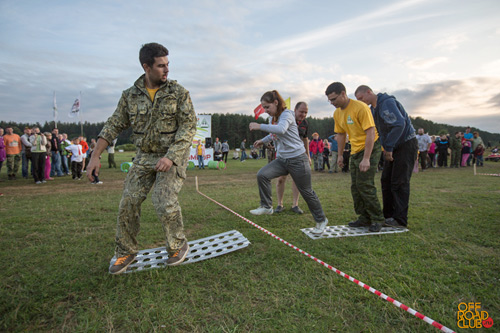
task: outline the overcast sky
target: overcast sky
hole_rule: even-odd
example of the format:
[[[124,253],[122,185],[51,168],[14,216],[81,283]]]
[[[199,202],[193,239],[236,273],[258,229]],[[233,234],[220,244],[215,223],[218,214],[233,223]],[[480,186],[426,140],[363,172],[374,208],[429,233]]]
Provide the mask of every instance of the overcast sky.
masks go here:
[[[308,102],[310,115],[321,118],[331,116],[334,110],[323,93],[330,82],[344,82],[350,97],[358,85],[367,84],[376,92],[386,92],[397,97],[411,116],[462,126],[468,125],[500,134],[500,0],[318,1],[283,0],[263,1],[94,1],[50,1],[0,0],[0,119],[5,121],[42,122],[53,120],[53,92],[57,93],[58,121],[67,122],[76,120],[67,117],[72,105],[81,90],[83,120],[91,122],[105,121],[115,109],[122,91],[128,88],[143,72],[138,60],[138,52],[142,44],[153,41],[161,43],[170,50],[170,76],[189,90],[197,113],[229,113],[252,114],[263,92],[276,89],[286,98],[291,97],[292,105],[301,100]]]

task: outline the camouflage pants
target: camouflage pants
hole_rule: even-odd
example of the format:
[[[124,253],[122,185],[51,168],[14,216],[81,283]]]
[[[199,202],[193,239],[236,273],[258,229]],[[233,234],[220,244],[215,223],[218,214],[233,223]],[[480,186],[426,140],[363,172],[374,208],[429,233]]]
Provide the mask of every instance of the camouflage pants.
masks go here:
[[[451,157],[450,166],[453,167],[458,167],[460,166],[461,158],[462,158],[461,153],[461,149],[453,149],[451,153]]]
[[[185,179],[185,167],[176,167],[174,164],[168,172],[156,172],[154,169],[157,162],[165,154],[152,154],[138,153],[128,172],[125,182],[122,198],[120,202],[117,223],[115,254],[119,257],[124,255],[137,253],[137,238],[140,228],[141,205],[153,187],[152,201],[158,217],[162,225],[166,240],[166,250],[171,255],[181,248],[187,240],[184,234],[184,230],[181,211],[178,201],[178,195]]]
[[[352,154],[350,159],[351,185],[351,193],[353,198],[355,211],[358,216],[358,220],[364,223],[375,223],[373,222],[383,223],[385,219],[383,215],[380,203],[378,198],[374,180],[381,153],[381,147],[379,142],[377,141],[374,145],[372,153],[370,157],[370,169],[365,172],[360,172],[359,165],[363,158],[364,150],[353,155]]]
[[[7,172],[9,176],[12,176],[17,174],[21,161],[21,155],[19,154],[11,154],[6,156]]]

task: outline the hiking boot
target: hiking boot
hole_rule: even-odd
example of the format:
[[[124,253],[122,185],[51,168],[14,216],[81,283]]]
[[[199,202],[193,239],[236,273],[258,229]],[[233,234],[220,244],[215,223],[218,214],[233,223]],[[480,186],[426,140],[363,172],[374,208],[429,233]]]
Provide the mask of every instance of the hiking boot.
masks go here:
[[[348,223],[348,226],[351,227],[357,228],[361,227],[365,227],[370,226],[370,223],[368,222],[362,222],[358,220],[354,221],[352,221]]]
[[[325,220],[322,222],[317,222],[315,227],[311,232],[312,234],[317,235],[321,235],[325,230],[328,223],[328,219],[326,217]]]
[[[173,266],[181,264],[185,259],[188,253],[190,248],[187,242],[182,246],[182,248],[169,257],[166,263],[167,266]]]
[[[393,218],[386,218],[383,226],[386,227],[403,228],[405,228],[405,226],[401,225]]]
[[[382,226],[382,224],[380,223],[375,223],[377,222],[370,224],[369,231],[372,232],[379,232],[381,230]]]
[[[131,263],[135,260],[136,256],[135,254],[130,254],[125,256],[117,258],[117,259],[113,265],[109,268],[109,272],[112,274],[119,274],[124,272]]]
[[[284,209],[283,206],[277,206],[275,210],[274,208],[274,213],[279,213],[283,212]]]
[[[273,214],[273,208],[267,208],[262,206],[256,209],[250,210],[249,212],[254,215],[262,215],[266,214],[270,215]]]
[[[297,206],[295,206],[290,209],[295,213],[299,214],[303,214],[305,212]]]

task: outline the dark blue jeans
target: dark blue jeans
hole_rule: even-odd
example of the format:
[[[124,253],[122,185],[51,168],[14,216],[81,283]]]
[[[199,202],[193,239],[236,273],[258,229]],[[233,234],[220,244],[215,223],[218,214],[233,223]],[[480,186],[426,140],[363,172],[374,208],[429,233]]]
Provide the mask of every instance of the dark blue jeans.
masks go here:
[[[381,182],[383,201],[383,212],[385,218],[393,218],[401,225],[408,226],[408,212],[410,193],[410,180],[417,157],[418,145],[418,140],[414,138],[398,146],[393,152],[393,161],[385,161],[381,178]]]
[[[58,176],[62,176],[63,174],[61,168],[61,157],[59,151],[52,151],[51,154],[52,159],[51,160],[51,167],[50,176],[52,177],[56,175]]]
[[[203,168],[204,170],[204,159],[202,155],[197,155],[198,161],[198,165],[199,169]]]
[[[246,160],[247,156],[246,151],[242,150],[241,153],[240,161],[242,161]]]
[[[23,178],[27,178],[29,175],[28,171],[31,158],[28,158],[26,155],[25,151],[22,151],[21,155],[22,161],[22,174]],[[31,165],[31,175],[33,172],[33,165]]]

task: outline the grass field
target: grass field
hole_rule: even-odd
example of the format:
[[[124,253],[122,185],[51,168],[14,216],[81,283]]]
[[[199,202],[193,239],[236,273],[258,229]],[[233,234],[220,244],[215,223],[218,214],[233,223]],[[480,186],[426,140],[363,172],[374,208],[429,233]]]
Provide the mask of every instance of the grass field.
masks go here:
[[[36,186],[32,180],[7,181],[5,165],[0,176],[0,224],[0,257],[4,265],[0,275],[0,331],[46,331],[69,332],[95,331],[140,332],[237,332],[241,331],[344,332],[433,332],[437,329],[334,273],[255,228],[196,193],[194,176],[198,176],[202,192],[316,257],[448,327],[457,331],[457,307],[460,302],[478,302],[495,322],[491,332],[500,328],[500,295],[499,291],[500,253],[500,177],[473,176],[472,168],[430,170],[413,175],[408,233],[318,240],[311,240],[298,229],[314,225],[310,212],[298,217],[289,211],[276,215],[255,217],[247,212],[259,204],[256,173],[267,160],[229,161],[227,170],[190,170],[180,197],[186,231],[189,241],[236,229],[251,241],[251,245],[244,249],[219,257],[187,265],[114,276],[108,274],[109,261],[113,254],[116,217],[125,174],[118,169],[108,169],[104,154],[100,186],[64,177]],[[319,197],[331,225],[343,225],[355,218],[350,193],[350,177],[345,174],[313,173],[313,186]],[[162,231],[149,198],[143,205],[141,230],[139,240],[142,250],[163,245]],[[486,173],[500,173],[500,163],[488,162],[479,171]],[[285,206],[291,206],[291,187],[288,183],[285,195]],[[130,161],[130,153],[117,154],[117,162]],[[301,208],[307,208],[301,198]]]

